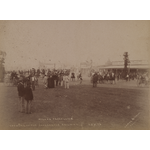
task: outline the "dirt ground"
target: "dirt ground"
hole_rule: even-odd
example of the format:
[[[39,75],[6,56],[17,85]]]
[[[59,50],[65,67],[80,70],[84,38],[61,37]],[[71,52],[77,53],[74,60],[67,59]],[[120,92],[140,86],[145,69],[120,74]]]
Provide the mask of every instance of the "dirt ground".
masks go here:
[[[150,104],[149,93],[149,87],[137,87],[136,82],[134,81],[128,82],[120,81],[113,85],[108,83],[102,84],[98,84],[97,88],[93,88],[91,83],[87,80],[83,81],[82,85],[77,81],[70,82],[70,89],[65,89],[59,86],[53,89],[46,89],[45,90],[41,80],[38,88],[37,86],[35,91],[33,91],[34,99],[32,105],[32,114],[27,114],[18,112],[17,105],[18,101],[17,88],[12,86],[5,86],[0,82],[0,129],[19,130],[25,130],[29,129],[36,130],[52,130],[56,129],[71,130],[112,130],[141,130],[150,129],[150,113],[149,108]]]

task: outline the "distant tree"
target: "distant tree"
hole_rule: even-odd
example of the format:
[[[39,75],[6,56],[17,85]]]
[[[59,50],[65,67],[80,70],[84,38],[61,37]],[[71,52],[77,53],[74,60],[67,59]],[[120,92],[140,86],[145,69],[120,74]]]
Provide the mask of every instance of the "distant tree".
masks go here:
[[[5,68],[4,64],[5,62],[6,52],[0,50],[0,81],[3,81],[4,79]]]
[[[122,55],[124,56],[123,60],[124,58],[124,76],[125,78],[128,72],[128,64],[130,63],[129,58],[128,52],[126,52]]]

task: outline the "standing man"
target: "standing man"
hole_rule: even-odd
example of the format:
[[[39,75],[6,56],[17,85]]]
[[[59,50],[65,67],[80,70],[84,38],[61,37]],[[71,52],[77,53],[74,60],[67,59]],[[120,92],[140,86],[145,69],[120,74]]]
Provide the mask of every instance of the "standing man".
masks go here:
[[[55,73],[55,82],[56,82],[55,86],[58,86],[59,79],[58,75],[58,71],[56,72]]]
[[[75,74],[74,73],[75,72],[71,73],[71,78],[73,82],[75,79]]]
[[[63,86],[63,72],[61,72],[60,75],[60,85]]]
[[[48,88],[48,77],[45,75],[43,79],[43,82],[46,89]]]
[[[93,76],[93,87],[97,87],[98,76],[96,72],[95,73]]]
[[[113,84],[117,83],[115,81],[115,73],[113,71],[111,74],[112,80],[112,84]]]
[[[68,73],[66,73],[64,77],[65,87],[65,89],[69,89],[69,80],[70,78]]]
[[[26,88],[24,90],[25,104],[25,113],[30,114],[31,114],[31,104],[33,99],[33,95],[32,90],[30,86],[30,82],[28,82]]]
[[[82,82],[82,76],[80,72],[79,75],[80,85]]]
[[[129,74],[127,74],[126,77],[126,82],[129,81]]]
[[[31,81],[33,92],[35,89],[35,77],[33,73],[31,77]]]
[[[23,112],[24,102],[24,86],[22,77],[19,81],[17,88],[18,92],[19,99],[18,102],[18,108],[19,112]]]

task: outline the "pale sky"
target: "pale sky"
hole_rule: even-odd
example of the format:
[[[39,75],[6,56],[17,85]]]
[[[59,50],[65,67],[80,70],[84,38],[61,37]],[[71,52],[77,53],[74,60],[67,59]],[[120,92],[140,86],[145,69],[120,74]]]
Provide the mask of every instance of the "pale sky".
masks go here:
[[[112,61],[116,61],[123,60],[123,53],[128,51],[130,60],[148,59],[149,55],[150,48],[149,44],[150,40],[150,21],[0,21],[0,50],[5,51],[7,54],[5,64],[7,69],[15,68],[18,66],[24,68],[30,68],[38,66],[38,62],[52,62],[73,65],[79,64],[81,62],[92,59],[95,63],[100,65],[105,63],[109,59]]]

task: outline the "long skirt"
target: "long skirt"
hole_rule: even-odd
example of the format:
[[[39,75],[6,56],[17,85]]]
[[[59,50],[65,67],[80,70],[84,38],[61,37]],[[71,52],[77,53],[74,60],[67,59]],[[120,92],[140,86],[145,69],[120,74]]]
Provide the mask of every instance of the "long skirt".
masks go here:
[[[54,79],[52,78],[48,78],[48,88],[54,88]]]

